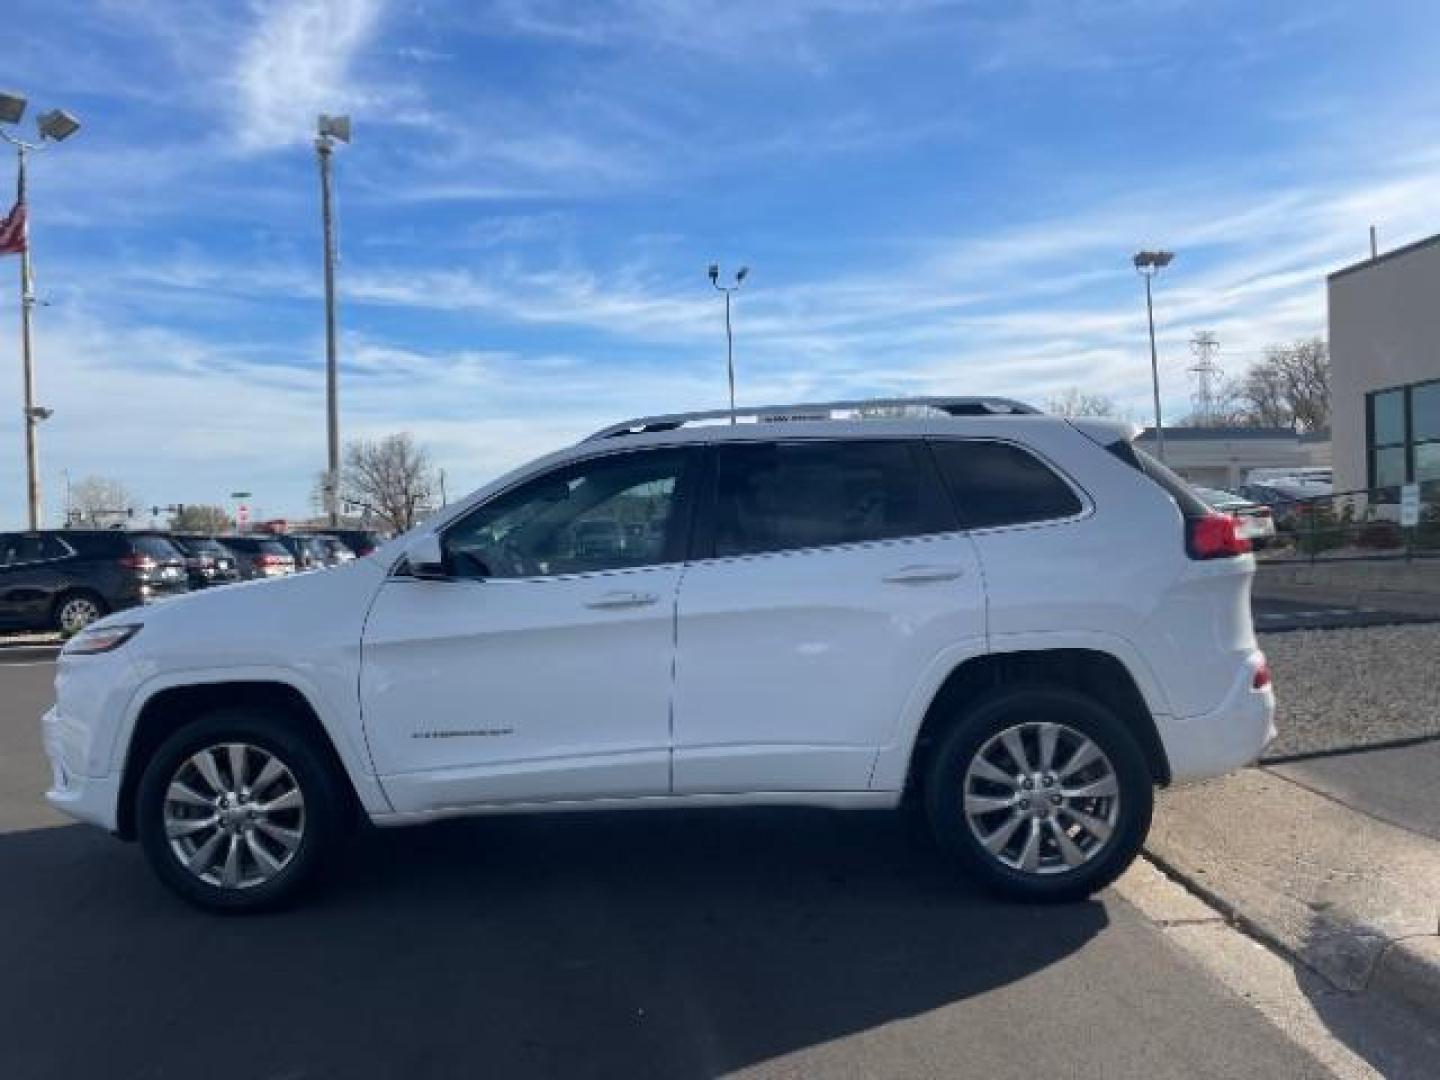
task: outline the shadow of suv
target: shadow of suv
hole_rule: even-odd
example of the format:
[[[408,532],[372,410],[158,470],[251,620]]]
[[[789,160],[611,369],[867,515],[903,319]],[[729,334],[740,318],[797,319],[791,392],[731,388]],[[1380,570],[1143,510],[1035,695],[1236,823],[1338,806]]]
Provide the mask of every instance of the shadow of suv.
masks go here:
[[[47,530],[34,532],[0,533],[0,628],[22,630],[55,630],[69,635],[108,613],[188,591],[184,558],[165,537],[113,530]]]

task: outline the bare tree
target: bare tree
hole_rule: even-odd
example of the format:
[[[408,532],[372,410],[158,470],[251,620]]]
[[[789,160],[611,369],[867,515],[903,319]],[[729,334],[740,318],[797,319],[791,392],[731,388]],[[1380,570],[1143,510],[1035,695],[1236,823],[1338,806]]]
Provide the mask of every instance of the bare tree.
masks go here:
[[[436,488],[435,473],[427,452],[416,444],[410,433],[397,433],[378,440],[359,440],[348,443],[345,451],[341,479],[341,500],[378,519],[391,530],[398,532],[411,528],[419,518],[419,511],[430,501]]]
[[[1124,418],[1124,414],[1118,407],[1113,399],[1107,395],[1085,393],[1075,386],[1071,386],[1058,395],[1049,399],[1046,411],[1054,415],[1066,417],[1091,417]]]
[[[117,479],[93,475],[82,478],[69,489],[68,524],[83,524],[94,527],[118,523],[133,516],[140,501]]]
[[[1244,427],[1263,426],[1255,422],[1251,416],[1243,380],[1227,379],[1214,388],[1208,413],[1193,412],[1185,416],[1178,422],[1178,426],[1195,428],[1206,427]]]
[[[1330,414],[1328,345],[1324,339],[1316,337],[1297,341],[1287,346],[1274,347],[1267,350],[1265,363],[1277,370],[1294,426],[1304,431],[1314,431],[1328,427]]]
[[[1323,429],[1329,424],[1329,364],[1327,343],[1321,338],[1302,339],[1289,345],[1267,347],[1263,360],[1252,366],[1238,382],[1238,395],[1246,422],[1253,426],[1283,427],[1308,431]]]
[[[173,531],[184,533],[196,533],[210,535],[228,532],[233,528],[232,518],[223,507],[211,505],[185,505],[181,510],[171,516],[168,527]]]

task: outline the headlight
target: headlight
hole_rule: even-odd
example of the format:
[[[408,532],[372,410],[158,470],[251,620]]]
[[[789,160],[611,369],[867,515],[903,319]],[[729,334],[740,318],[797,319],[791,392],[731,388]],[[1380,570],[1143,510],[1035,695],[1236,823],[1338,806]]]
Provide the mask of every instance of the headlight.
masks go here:
[[[63,647],[62,652],[67,655],[88,655],[112,651],[118,648],[140,631],[142,624],[120,624],[83,630],[68,641]]]

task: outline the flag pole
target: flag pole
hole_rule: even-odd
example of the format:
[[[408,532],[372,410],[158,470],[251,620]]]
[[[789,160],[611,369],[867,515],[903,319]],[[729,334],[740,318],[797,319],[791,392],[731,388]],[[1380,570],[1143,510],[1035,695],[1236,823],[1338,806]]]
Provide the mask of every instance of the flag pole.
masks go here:
[[[27,148],[23,143],[17,143],[18,166],[17,185],[17,208],[23,219],[20,254],[21,322],[27,487],[28,528],[36,531],[40,526],[41,516],[37,435],[39,413],[35,405],[35,381],[32,345],[32,312],[35,300],[28,232],[27,182],[26,174]]]

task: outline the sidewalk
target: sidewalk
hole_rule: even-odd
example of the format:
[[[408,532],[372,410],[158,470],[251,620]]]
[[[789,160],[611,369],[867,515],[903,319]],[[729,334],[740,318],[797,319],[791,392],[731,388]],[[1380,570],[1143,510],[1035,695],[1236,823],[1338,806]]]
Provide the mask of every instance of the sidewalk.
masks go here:
[[[1329,767],[1330,795],[1318,790],[1327,777],[1310,786],[1291,777],[1313,780],[1312,773],[1296,774],[1292,766],[1246,770],[1219,780],[1161,794],[1146,852],[1157,865],[1254,934],[1314,970],[1339,989],[1387,995],[1440,1021],[1440,841],[1344,804],[1347,784],[1357,776],[1363,777],[1347,796],[1380,790],[1369,762],[1354,770]],[[1390,816],[1397,821],[1415,814],[1415,806],[1402,800]],[[1428,799],[1440,804],[1440,776],[1428,784]]]

